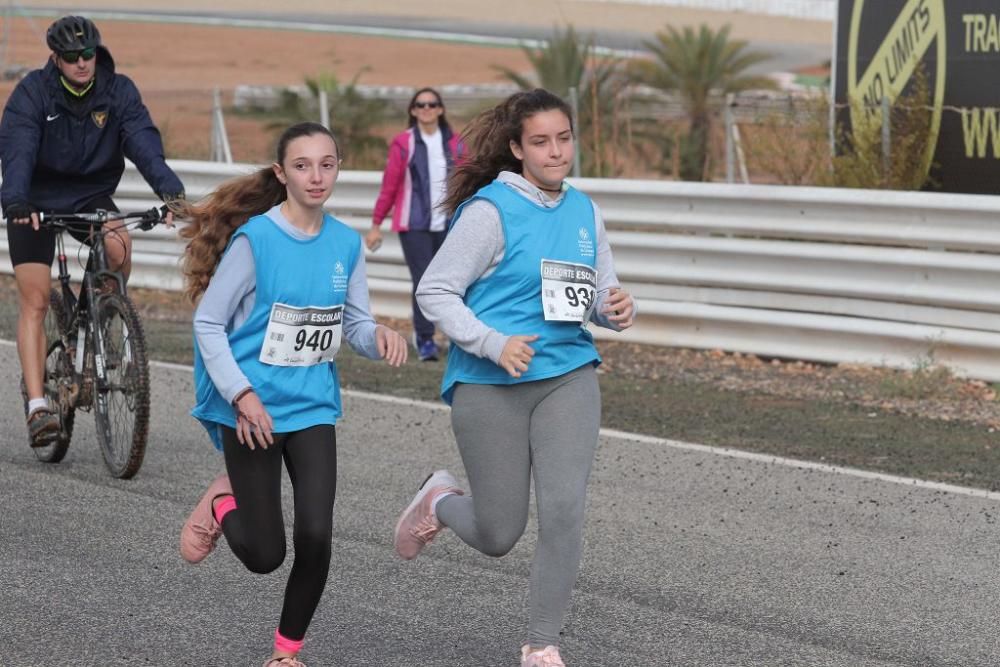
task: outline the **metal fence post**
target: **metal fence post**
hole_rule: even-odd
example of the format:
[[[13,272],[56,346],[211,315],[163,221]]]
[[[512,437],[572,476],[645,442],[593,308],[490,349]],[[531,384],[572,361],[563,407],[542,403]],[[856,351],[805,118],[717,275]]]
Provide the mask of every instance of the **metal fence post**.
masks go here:
[[[739,171],[741,180],[744,184],[749,184],[750,182],[740,135],[739,126],[736,124],[733,125],[733,142],[735,149],[736,156],[738,160]]]
[[[734,128],[733,108],[735,95],[732,93],[727,93],[725,101],[724,116],[725,138],[726,183],[733,183],[735,179],[735,152],[733,132]]]
[[[224,116],[221,101],[221,95],[220,90],[217,86],[213,91],[213,102],[211,135],[211,161],[232,163],[233,161],[231,150],[225,126]]]
[[[572,111],[574,121],[577,131],[577,139],[575,147],[572,174],[575,179],[581,176],[581,145],[579,139],[579,134],[580,130],[579,123],[579,97],[577,87],[569,87],[569,100]]]
[[[828,137],[831,161],[836,156],[837,152],[837,107],[836,100],[831,94],[827,98],[829,102],[828,124]]]
[[[318,98],[320,118],[320,124],[324,127],[329,130],[330,124],[328,94],[326,90],[321,87],[318,92]]]
[[[881,102],[882,114],[882,127],[881,138],[884,185],[888,185],[891,163],[891,107],[888,95],[883,95]]]
[[[11,38],[11,24],[14,16],[13,5],[13,0],[8,0],[4,8],[2,17],[3,25],[3,34],[0,40],[0,67],[5,68],[8,66],[8,55]]]

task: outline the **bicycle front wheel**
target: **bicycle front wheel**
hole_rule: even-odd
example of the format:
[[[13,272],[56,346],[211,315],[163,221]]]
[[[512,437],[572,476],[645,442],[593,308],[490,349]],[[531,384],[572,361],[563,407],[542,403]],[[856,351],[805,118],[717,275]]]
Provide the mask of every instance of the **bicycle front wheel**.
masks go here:
[[[127,296],[115,293],[101,297],[94,312],[95,322],[99,334],[90,353],[94,355],[94,363],[90,365],[93,376],[93,403],[98,441],[107,467],[113,476],[124,479],[134,476],[141,466],[146,449],[149,417],[149,374],[145,341],[141,323],[134,305]]]

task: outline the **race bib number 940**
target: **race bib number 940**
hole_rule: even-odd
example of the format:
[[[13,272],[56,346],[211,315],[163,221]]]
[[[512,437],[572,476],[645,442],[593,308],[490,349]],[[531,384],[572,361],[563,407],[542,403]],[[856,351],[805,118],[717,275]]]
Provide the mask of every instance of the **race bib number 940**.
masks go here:
[[[545,321],[569,321],[585,323],[589,320],[590,312],[593,306],[596,292],[596,270],[587,265],[543,259],[541,263],[542,291],[542,300]]]
[[[280,366],[309,366],[333,360],[339,350],[342,332],[343,306],[298,308],[276,302],[272,307],[259,359],[262,363]]]

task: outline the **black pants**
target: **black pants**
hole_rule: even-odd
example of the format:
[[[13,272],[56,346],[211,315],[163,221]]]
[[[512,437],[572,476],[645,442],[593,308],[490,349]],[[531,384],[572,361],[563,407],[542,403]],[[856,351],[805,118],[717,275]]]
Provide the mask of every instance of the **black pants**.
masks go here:
[[[55,246],[55,232],[47,227],[36,231],[30,224],[18,224],[8,221],[7,228],[8,244],[12,267],[24,263],[39,263],[51,266],[54,260]],[[101,209],[116,212],[120,210],[108,195],[89,202],[74,213],[89,213]],[[86,245],[90,245],[89,230],[83,227],[70,229],[69,234],[78,241]],[[57,211],[57,213],[64,213],[67,211]],[[114,242],[109,238],[108,243]]]
[[[435,334],[435,327],[423,314],[419,308],[415,295],[416,289],[423,274],[446,237],[446,231],[424,231],[399,232],[399,237],[404,256],[409,269],[412,281],[412,292],[411,296],[414,328],[418,341],[429,339]]]
[[[222,427],[225,462],[238,507],[223,517],[222,528],[231,550],[252,572],[264,574],[277,569],[285,559],[286,547],[281,501],[281,469],[283,460],[292,483],[294,499],[294,521],[293,538],[295,558],[288,581],[278,630],[286,638],[296,640],[303,638],[324,590],[329,570],[332,539],[332,515],[336,486],[336,434],[334,425],[321,425],[294,432],[275,434],[275,443],[266,449],[257,446],[254,450],[238,442],[234,429]]]

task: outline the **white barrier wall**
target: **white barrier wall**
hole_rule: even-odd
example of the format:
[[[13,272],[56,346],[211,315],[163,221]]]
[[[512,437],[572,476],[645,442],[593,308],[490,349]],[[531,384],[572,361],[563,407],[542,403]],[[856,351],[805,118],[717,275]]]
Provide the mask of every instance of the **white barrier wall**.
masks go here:
[[[620,280],[639,298],[641,315],[634,329],[615,337],[635,342],[708,349],[713,348],[787,358],[912,367],[930,356],[964,375],[1000,381],[1000,273],[1000,199],[988,196],[594,179],[577,179],[574,184],[596,200],[606,219]],[[389,233],[381,250],[367,257],[373,307],[378,314],[408,318],[410,279],[396,237]],[[161,229],[136,234],[133,284],[177,290],[181,283],[177,266],[182,246],[172,232]],[[329,206],[332,213],[361,232],[367,229],[380,181],[379,172],[343,172]],[[253,170],[253,166],[172,160],[192,200],[202,196],[224,179]],[[134,169],[129,169],[115,198],[123,209],[147,207],[157,202]],[[0,256],[0,267],[10,272],[9,260]],[[0,255],[7,255],[5,238]]]

